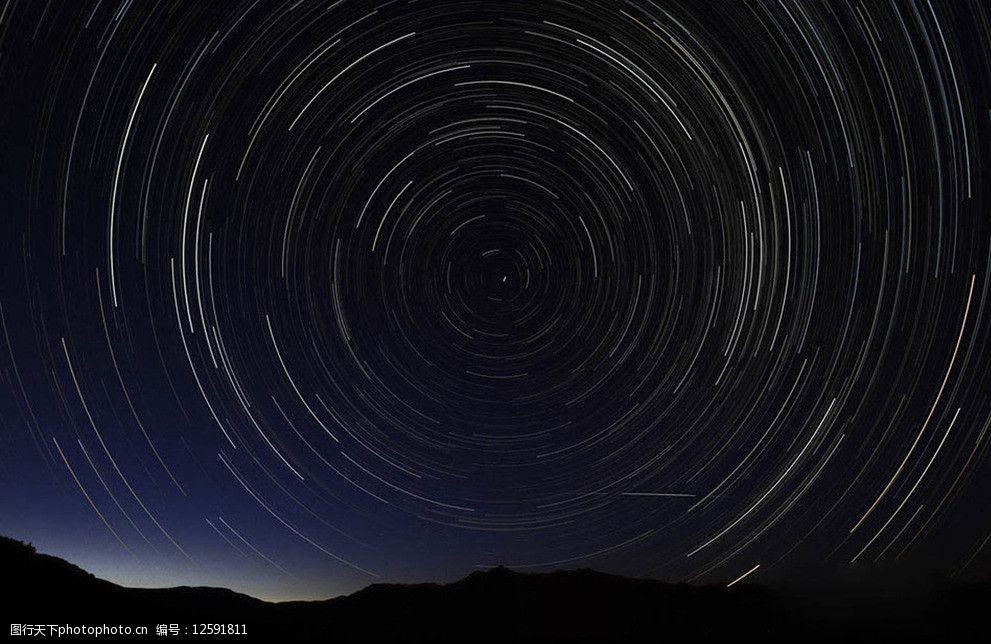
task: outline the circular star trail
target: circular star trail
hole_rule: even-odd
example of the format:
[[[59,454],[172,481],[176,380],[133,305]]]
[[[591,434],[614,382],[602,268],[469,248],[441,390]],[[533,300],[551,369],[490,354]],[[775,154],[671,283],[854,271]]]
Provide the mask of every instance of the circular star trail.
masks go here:
[[[989,14],[978,2],[453,2],[10,2],[0,10],[0,82],[9,101],[2,120],[5,263],[0,313],[4,324],[5,497],[20,517],[4,523],[40,537],[47,507],[82,529],[100,560],[211,579],[209,566],[225,561],[227,584],[279,583],[290,595],[387,579],[453,575],[477,566],[553,567],[579,565],[700,582],[784,573],[806,564],[930,564],[954,574],[988,571],[989,255]]]

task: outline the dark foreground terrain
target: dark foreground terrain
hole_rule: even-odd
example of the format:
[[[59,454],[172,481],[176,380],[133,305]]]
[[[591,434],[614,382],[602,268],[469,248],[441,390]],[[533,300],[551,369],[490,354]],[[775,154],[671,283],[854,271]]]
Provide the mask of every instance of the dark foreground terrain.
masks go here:
[[[0,573],[3,577],[2,621],[6,624],[145,625],[153,638],[157,624],[176,624],[190,636],[194,625],[219,622],[245,624],[249,638],[223,635],[225,641],[243,641],[265,635],[269,641],[376,642],[705,642],[719,639],[749,641],[988,641],[991,585],[954,586],[934,583],[924,588],[887,587],[860,583],[843,587],[831,584],[829,590],[797,591],[742,584],[732,587],[675,584],[614,576],[586,570],[526,575],[503,568],[474,573],[452,584],[373,585],[351,595],[322,601],[270,603],[224,589],[197,587],[158,589],[127,588],[99,579],[62,559],[37,553],[32,546],[0,536]]]

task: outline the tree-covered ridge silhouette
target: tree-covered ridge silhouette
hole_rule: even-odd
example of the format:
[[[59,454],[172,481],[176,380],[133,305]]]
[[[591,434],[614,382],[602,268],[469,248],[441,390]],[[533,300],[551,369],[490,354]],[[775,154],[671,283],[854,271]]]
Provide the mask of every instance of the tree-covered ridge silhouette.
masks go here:
[[[454,583],[374,584],[349,595],[320,601],[266,602],[234,591],[211,587],[128,588],[103,580],[60,558],[36,552],[34,545],[0,536],[0,567],[6,587],[5,611],[11,623],[120,623],[153,627],[157,624],[244,623],[250,634],[289,637],[294,641],[358,642],[375,641],[432,642],[646,642],[754,637],[767,641],[789,640],[799,636],[814,640],[847,636],[918,641],[953,635],[959,642],[978,635],[983,613],[991,602],[991,585],[932,587],[901,596],[857,587],[824,588],[807,595],[751,584],[698,586],[616,576],[587,569],[525,574],[502,567],[477,571]]]

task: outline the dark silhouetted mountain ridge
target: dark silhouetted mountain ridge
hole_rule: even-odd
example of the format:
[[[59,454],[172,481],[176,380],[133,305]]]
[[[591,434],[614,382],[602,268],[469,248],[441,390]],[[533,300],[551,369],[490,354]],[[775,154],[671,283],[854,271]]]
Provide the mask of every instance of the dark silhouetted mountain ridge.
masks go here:
[[[926,640],[975,641],[991,595],[989,586],[958,586],[913,592],[911,602],[901,604],[896,597],[851,592],[842,588],[791,594],[755,585],[697,586],[615,576],[586,569],[527,575],[501,567],[473,573],[451,584],[374,584],[349,595],[321,601],[266,602],[225,589],[198,587],[158,589],[126,588],[101,579],[61,559],[35,552],[34,547],[0,536],[0,554],[9,623],[40,624],[123,624],[148,626],[153,634],[156,624],[245,623],[250,636],[279,637],[280,641],[372,642],[626,642],[708,641],[728,638],[760,641],[829,640],[922,641]]]

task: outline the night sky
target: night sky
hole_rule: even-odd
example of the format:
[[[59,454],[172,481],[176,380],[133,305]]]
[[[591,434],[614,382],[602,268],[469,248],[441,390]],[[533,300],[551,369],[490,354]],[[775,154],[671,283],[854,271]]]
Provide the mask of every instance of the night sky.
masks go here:
[[[696,583],[773,582],[812,568],[928,569],[963,579],[986,577],[991,569],[991,11],[978,0],[812,1],[309,1],[2,0],[0,21],[0,530],[118,583],[133,585],[217,584],[271,599],[328,597],[380,581],[449,580],[497,563],[527,571],[577,567]]]

